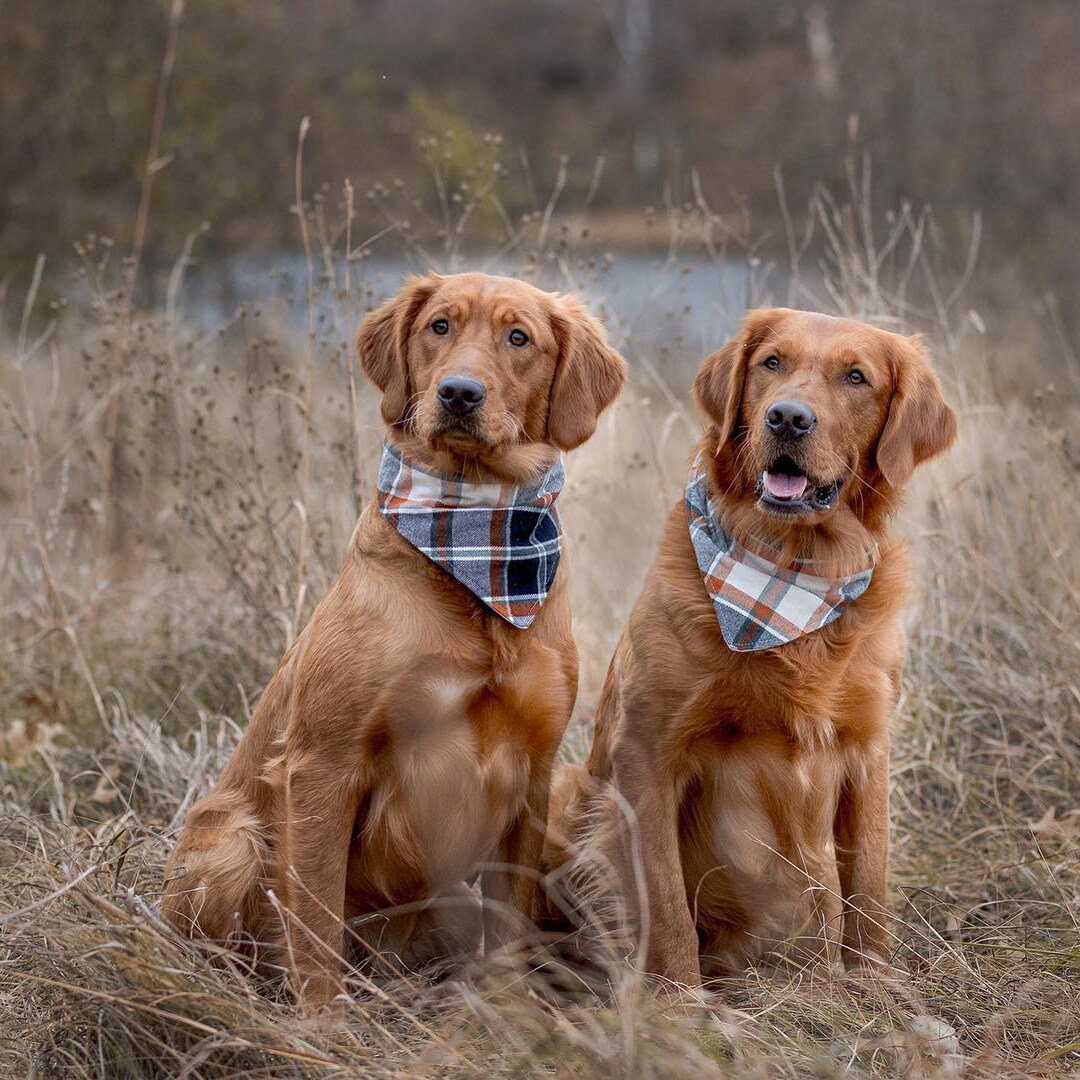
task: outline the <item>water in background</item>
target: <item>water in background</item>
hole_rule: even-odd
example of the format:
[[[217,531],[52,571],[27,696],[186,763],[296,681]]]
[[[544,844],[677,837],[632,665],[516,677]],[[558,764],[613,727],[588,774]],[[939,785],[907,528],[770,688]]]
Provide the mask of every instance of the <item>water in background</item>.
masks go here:
[[[483,257],[456,256],[449,268],[455,271],[474,269],[528,278],[543,288],[577,293],[605,320],[612,341],[632,363],[649,363],[681,378],[734,333],[747,307],[785,297],[786,283],[773,267],[735,258],[681,257],[674,258],[632,252],[553,258],[524,273],[520,263]],[[272,319],[291,347],[303,347],[308,329],[308,272],[302,254],[269,259],[240,258],[206,267],[196,264],[187,270],[176,301],[180,313],[208,332],[234,322],[241,307],[256,307]],[[389,257],[374,255],[349,266],[349,293],[345,294],[345,272],[340,260],[328,271],[320,261],[313,269],[315,337],[340,335],[349,340],[366,310],[397,292],[406,273],[423,272],[427,267],[411,256]]]

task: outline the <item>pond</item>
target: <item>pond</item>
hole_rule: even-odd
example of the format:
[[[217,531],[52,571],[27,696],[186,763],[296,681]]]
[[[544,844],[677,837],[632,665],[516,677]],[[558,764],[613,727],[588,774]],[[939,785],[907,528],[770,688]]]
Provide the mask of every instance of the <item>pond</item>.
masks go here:
[[[788,278],[776,267],[736,258],[711,258],[701,255],[671,257],[632,251],[548,259],[525,269],[521,261],[464,254],[435,267],[441,271],[481,270],[526,278],[549,290],[578,293],[606,323],[612,341],[632,363],[652,364],[683,376],[734,333],[747,306],[788,300]],[[233,321],[240,306],[270,314],[291,345],[302,348],[309,324],[307,303],[308,275],[304,257],[292,253],[264,258],[242,257],[214,264],[195,263],[185,271],[177,302],[178,314],[208,331]],[[317,335],[350,335],[366,309],[396,293],[406,273],[421,273],[428,267],[415,256],[388,257],[376,255],[349,264],[347,285],[344,262],[339,259],[327,269],[321,261],[314,266],[313,321]]]

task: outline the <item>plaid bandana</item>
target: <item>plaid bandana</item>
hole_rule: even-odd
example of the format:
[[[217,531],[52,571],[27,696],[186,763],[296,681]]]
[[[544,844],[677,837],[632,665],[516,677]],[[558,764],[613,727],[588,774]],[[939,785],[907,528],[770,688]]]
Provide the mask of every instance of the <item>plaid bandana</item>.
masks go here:
[[[526,629],[533,621],[554,582],[561,551],[561,529],[554,503],[563,486],[564,473],[561,461],[556,461],[538,481],[527,485],[469,482],[462,476],[451,478],[425,473],[386,442],[377,481],[378,508],[404,538],[512,625]]]
[[[820,629],[837,619],[847,607],[864,593],[872,577],[873,565],[855,575],[835,580],[818,577],[804,571],[814,563],[801,560],[786,568],[744,547],[722,525],[706,486],[706,473],[699,456],[692,465],[686,491],[689,530],[697,561],[713,603],[726,645],[734,651],[745,652],[774,648]]]

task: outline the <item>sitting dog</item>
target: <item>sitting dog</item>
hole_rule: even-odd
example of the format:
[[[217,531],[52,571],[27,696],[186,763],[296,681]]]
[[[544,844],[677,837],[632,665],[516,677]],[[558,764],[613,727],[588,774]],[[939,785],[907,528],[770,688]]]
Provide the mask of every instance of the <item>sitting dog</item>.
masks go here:
[[[849,963],[882,958],[886,951],[889,724],[899,693],[903,646],[901,616],[908,580],[908,556],[887,524],[915,467],[951,446],[957,424],[919,342],[851,320],[785,309],[751,311],[739,336],[703,363],[693,388],[710,421],[697,448],[684,497],[669,515],[657,557],[616,649],[599,702],[593,746],[586,767],[567,767],[557,775],[546,861],[574,887],[617,901],[636,961],[654,975],[693,987],[705,976],[737,972],[758,956],[792,948],[803,957],[834,959],[840,944]]]
[[[341,575],[280,664],[215,789],[191,808],[167,870],[162,913],[181,932],[231,943],[276,943],[306,1002],[323,1002],[342,988],[341,959],[347,922],[392,906],[405,912],[382,921],[381,949],[403,956],[439,927],[441,898],[466,893],[463,881],[481,867],[484,943],[488,952],[518,939],[531,924],[553,760],[575,701],[578,668],[567,594],[566,554],[554,503],[562,484],[560,453],[585,442],[625,381],[626,362],[606,343],[603,327],[574,300],[543,292],[521,281],[472,273],[410,279],[401,294],[365,318],[357,338],[361,366],[380,390],[387,437],[375,496],[356,525]]]

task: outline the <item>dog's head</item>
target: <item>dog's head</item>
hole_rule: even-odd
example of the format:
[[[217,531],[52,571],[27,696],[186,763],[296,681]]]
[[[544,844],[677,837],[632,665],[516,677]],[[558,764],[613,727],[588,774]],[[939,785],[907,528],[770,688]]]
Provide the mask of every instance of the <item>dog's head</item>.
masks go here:
[[[956,416],[945,400],[921,342],[853,320],[786,309],[768,309],[749,312],[739,335],[703,363],[694,385],[695,397],[714,423],[718,487],[725,499],[758,516],[774,530],[782,523],[815,525],[850,514],[861,524],[871,526],[891,508],[894,493],[906,483],[917,465],[949,448],[956,435]]]
[[[573,298],[546,293],[523,281],[477,273],[442,276],[433,274],[409,279],[400,294],[366,317],[359,331],[358,345],[361,367],[382,392],[381,416],[400,437],[416,439],[432,453],[482,463],[505,473],[528,471],[528,462],[541,460],[544,449],[572,450],[593,434],[600,412],[616,398],[625,380],[626,362],[607,344],[603,327]]]

